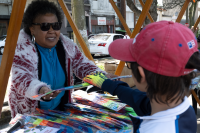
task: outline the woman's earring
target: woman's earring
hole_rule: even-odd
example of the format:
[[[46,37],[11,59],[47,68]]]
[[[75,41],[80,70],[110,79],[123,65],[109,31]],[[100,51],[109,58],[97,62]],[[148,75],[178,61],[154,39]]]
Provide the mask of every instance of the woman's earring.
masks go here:
[[[32,35],[32,43],[35,44],[35,37],[36,36]]]

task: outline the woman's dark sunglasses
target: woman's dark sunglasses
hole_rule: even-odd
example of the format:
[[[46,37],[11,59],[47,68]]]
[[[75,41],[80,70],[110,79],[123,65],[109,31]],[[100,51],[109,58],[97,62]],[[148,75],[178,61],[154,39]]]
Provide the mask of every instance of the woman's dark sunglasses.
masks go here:
[[[60,30],[61,28],[61,24],[63,23],[59,22],[54,22],[56,23],[31,23],[34,25],[40,25],[41,30],[43,31],[47,31],[51,28],[49,27],[52,26],[53,30]]]

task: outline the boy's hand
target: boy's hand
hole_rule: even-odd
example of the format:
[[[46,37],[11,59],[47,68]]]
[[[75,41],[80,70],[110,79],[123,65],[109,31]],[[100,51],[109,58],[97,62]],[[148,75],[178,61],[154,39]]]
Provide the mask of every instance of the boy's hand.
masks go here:
[[[91,73],[91,75],[87,75],[84,79],[83,77],[83,81],[87,82],[91,84],[100,88],[101,88],[102,85],[106,78],[107,79],[108,79],[104,74],[100,72],[95,72],[97,73]]]

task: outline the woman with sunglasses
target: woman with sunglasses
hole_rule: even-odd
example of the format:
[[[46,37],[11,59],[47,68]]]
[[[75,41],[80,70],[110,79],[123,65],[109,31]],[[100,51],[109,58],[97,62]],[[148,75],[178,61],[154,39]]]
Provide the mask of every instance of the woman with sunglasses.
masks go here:
[[[64,104],[71,102],[71,91],[65,91],[52,93],[44,97],[32,98],[32,96],[39,94],[43,94],[52,90],[64,87],[73,85],[73,73],[81,79],[92,72],[101,71],[96,65],[82,54],[79,50],[76,44],[74,44],[71,40],[60,33],[62,18],[62,14],[58,7],[52,2],[48,2],[47,0],[42,0],[38,1],[33,1],[27,8],[24,14],[23,23],[23,28],[20,32],[15,52],[10,79],[10,84],[8,85],[9,91],[9,103],[12,117],[15,117],[17,113],[21,114],[34,112],[37,107],[47,110],[48,109],[55,110],[64,110]]]

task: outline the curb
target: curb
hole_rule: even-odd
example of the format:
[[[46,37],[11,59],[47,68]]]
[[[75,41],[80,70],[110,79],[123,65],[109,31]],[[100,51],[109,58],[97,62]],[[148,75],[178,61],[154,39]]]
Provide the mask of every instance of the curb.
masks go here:
[[[9,106],[3,106],[1,114],[0,123],[0,125],[2,125],[10,122],[11,119],[11,115],[10,108]]]

